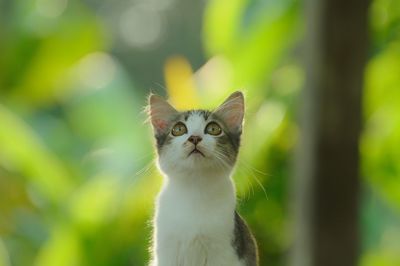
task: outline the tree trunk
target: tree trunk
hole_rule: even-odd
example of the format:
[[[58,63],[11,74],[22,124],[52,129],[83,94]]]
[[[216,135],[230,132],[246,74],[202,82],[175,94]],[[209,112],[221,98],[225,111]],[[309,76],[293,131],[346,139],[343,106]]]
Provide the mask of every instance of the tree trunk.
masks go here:
[[[294,219],[295,241],[291,262],[291,266],[356,266],[358,261],[359,245],[358,209],[359,205],[359,136],[361,132],[363,72],[366,59],[368,19],[368,0],[308,0],[306,8],[306,60],[307,80],[302,104],[301,131],[295,167]]]

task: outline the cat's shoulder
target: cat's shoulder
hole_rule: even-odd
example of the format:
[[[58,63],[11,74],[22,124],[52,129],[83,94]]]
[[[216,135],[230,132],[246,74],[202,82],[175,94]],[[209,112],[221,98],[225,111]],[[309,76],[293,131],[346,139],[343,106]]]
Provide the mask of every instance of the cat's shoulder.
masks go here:
[[[242,260],[246,262],[245,266],[258,266],[258,252],[257,245],[256,241],[249,228],[247,224],[241,216],[235,211],[235,221],[233,245],[238,256]]]

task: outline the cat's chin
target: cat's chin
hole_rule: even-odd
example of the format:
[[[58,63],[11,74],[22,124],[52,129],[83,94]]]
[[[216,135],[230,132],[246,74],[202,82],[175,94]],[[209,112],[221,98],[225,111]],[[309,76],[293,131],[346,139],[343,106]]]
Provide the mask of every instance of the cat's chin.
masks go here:
[[[162,172],[168,176],[185,175],[190,175],[194,173],[199,174],[203,173],[206,175],[213,174],[225,175],[226,173],[230,173],[231,169],[223,166],[219,164],[216,164],[215,159],[211,158],[206,155],[198,153],[193,153],[185,158],[183,158],[177,163],[170,164],[166,162],[159,162],[159,166]]]

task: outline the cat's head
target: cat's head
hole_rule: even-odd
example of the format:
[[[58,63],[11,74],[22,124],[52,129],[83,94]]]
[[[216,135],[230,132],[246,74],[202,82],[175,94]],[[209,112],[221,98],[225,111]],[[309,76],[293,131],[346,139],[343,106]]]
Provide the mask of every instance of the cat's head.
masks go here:
[[[169,176],[178,173],[182,173],[194,171],[209,171],[216,172],[221,171],[230,172],[235,163],[239,148],[244,112],[244,100],[242,92],[235,92],[228,97],[219,107],[212,111],[200,110],[194,110],[179,112],[160,96],[154,95],[149,96],[149,113],[152,126],[155,134],[159,165],[162,171]]]

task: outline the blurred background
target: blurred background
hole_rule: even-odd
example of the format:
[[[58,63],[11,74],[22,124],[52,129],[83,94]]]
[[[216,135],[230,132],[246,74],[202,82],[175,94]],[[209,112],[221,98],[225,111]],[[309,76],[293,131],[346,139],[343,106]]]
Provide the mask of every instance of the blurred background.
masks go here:
[[[305,24],[304,2],[296,0],[125,0],[0,0],[0,266],[147,265],[151,232],[150,220],[154,209],[153,201],[161,183],[161,178],[155,166],[152,133],[143,112],[148,94],[152,92],[169,97],[178,109],[214,107],[235,90],[242,89],[246,95],[247,110],[242,149],[234,178],[238,189],[240,213],[246,218],[258,240],[262,265],[279,266],[288,264],[288,255],[293,244],[293,221],[290,192],[295,147],[299,139],[298,110],[300,92],[305,85],[305,73],[303,53]],[[363,129],[360,141],[361,167],[361,199],[359,205],[360,246],[358,266],[400,266],[400,4],[398,0],[373,0],[368,11],[370,41],[364,79],[363,106]]]

